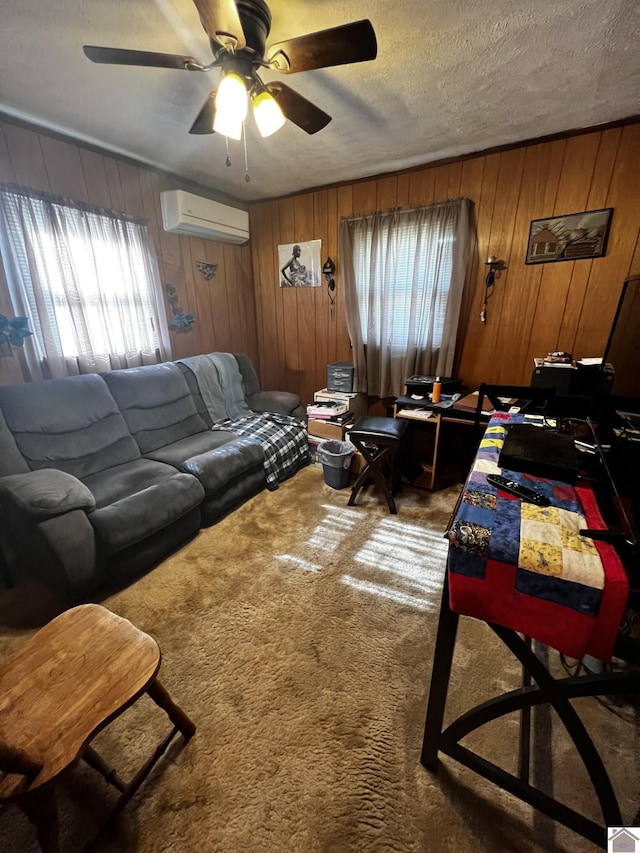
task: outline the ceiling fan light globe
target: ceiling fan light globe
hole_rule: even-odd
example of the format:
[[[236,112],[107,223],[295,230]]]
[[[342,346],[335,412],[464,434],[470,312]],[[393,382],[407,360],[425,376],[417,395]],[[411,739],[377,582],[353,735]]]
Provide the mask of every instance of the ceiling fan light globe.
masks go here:
[[[213,130],[217,133],[225,136],[231,139],[238,140],[242,139],[242,133],[243,121],[236,121],[234,117],[230,117],[216,110],[216,114],[213,125]]]
[[[247,114],[247,91],[243,80],[238,74],[231,72],[224,75],[218,87],[215,99],[216,114],[226,116],[225,120],[232,121],[236,123],[244,121]]]
[[[271,135],[281,128],[285,122],[285,117],[279,105],[269,92],[263,91],[253,97],[252,101],[254,117],[259,131],[262,137],[267,137]]]

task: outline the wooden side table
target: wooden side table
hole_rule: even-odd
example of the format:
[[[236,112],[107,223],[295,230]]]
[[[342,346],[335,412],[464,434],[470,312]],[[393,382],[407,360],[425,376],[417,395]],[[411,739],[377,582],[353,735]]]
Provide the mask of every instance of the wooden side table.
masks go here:
[[[429,438],[429,448],[425,455],[421,452],[417,455],[421,458],[415,460],[422,468],[423,474],[412,484],[433,491],[436,483],[439,444],[442,419],[441,413],[422,409],[418,401],[413,408],[396,401],[393,409],[394,417],[416,423],[422,424],[426,426],[417,428],[423,431],[427,429],[433,433]]]

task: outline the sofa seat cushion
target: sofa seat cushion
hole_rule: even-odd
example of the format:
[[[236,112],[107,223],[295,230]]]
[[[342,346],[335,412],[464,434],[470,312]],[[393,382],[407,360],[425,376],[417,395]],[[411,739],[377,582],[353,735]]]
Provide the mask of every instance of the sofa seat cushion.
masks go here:
[[[214,496],[222,491],[234,480],[256,469],[264,469],[264,453],[260,443],[252,439],[240,437],[225,443],[216,449],[190,458],[183,463],[181,467],[184,471],[194,475],[200,480],[207,496]]]
[[[209,452],[236,438],[232,433],[224,431],[212,432],[210,429],[175,442],[146,454],[146,458],[165,463],[181,470],[184,462],[192,457]]]
[[[204,499],[204,490],[198,479],[188,474],[180,473],[171,467],[155,461],[141,459],[129,464],[117,466],[87,479],[86,484],[95,496],[97,508],[88,515],[104,553],[111,553],[123,549],[152,535],[181,517],[197,506]]]
[[[93,494],[96,502],[96,508],[100,509],[123,498],[140,491],[150,486],[164,481],[176,474],[176,470],[171,466],[142,458],[133,462],[115,466],[84,479],[85,484]]]

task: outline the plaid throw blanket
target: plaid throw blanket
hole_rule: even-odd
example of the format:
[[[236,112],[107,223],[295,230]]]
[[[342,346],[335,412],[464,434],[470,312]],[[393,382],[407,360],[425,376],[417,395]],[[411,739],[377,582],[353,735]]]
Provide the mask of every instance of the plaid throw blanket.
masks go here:
[[[448,565],[451,609],[462,614],[472,616],[516,630],[580,660],[586,653],[605,661],[610,660],[627,599],[628,581],[618,556],[611,545],[580,536],[579,530],[585,528],[606,528],[598,509],[593,491],[588,486],[576,486],[511,471],[503,472],[497,464],[507,424],[526,422],[525,415],[498,413],[489,423],[464,489],[460,504],[448,533],[449,543]],[[544,493],[550,500],[550,507],[539,507],[498,489],[487,482],[487,474],[501,474]]]
[[[271,490],[277,489],[279,483],[290,477],[301,467],[309,463],[308,435],[305,426],[295,418],[274,413],[263,413],[240,418],[235,420],[228,419],[214,424],[212,430],[222,430],[254,439],[261,444],[265,457],[264,464],[267,486]]]

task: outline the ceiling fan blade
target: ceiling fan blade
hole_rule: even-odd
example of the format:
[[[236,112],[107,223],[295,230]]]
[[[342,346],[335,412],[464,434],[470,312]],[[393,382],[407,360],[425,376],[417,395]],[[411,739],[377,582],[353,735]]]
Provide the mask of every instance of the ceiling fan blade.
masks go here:
[[[321,130],[331,121],[331,117],[311,102],[285,84],[278,82],[271,82],[266,85],[267,89],[277,102],[286,118],[309,134],[313,134]]]
[[[244,48],[246,44],[244,33],[236,5],[235,0],[193,0],[204,28],[210,38],[225,47],[231,47],[238,50]]]
[[[96,63],[144,66],[190,70],[202,70],[203,66],[194,57],[144,51],[85,45],[82,50],[90,60]]]
[[[359,21],[319,31],[303,36],[274,44],[270,49],[269,63],[273,68],[284,73],[293,73],[321,68],[371,60],[377,57],[377,42],[375,32],[371,23],[367,18]]]
[[[210,134],[214,133],[213,125],[215,114],[215,98],[216,92],[215,90],[210,93],[189,131],[190,134]]]

